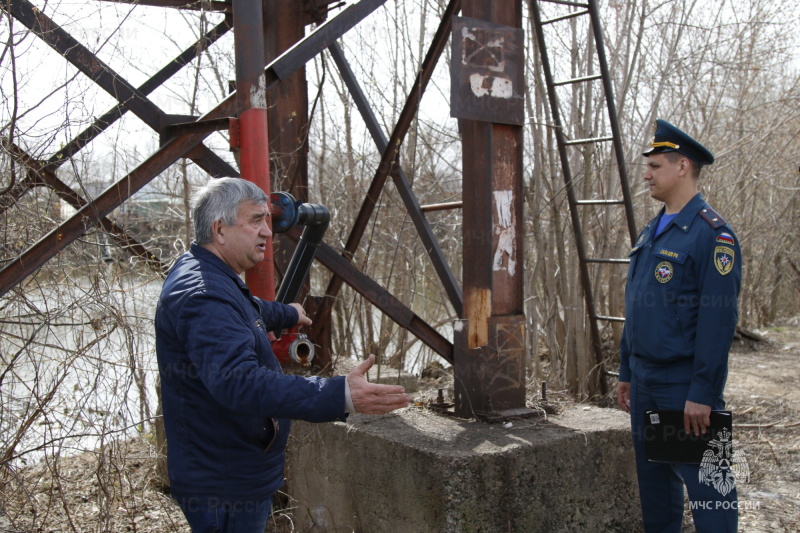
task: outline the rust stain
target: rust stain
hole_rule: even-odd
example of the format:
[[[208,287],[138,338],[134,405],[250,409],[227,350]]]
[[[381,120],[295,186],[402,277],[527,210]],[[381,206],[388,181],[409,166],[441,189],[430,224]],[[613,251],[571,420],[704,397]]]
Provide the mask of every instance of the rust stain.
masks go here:
[[[470,349],[478,348],[487,345],[489,340],[489,318],[491,314],[491,290],[482,288],[474,288],[467,291],[464,298],[464,313],[468,323],[468,345]]]

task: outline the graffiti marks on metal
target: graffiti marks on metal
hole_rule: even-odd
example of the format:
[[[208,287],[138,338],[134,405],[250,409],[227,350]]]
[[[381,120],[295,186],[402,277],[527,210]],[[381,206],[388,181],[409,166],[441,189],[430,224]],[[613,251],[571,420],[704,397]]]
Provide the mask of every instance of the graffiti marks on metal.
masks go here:
[[[524,117],[523,64],[523,33],[521,29],[465,17],[456,17],[453,22],[453,50],[451,64],[451,117],[515,125],[522,125]]]

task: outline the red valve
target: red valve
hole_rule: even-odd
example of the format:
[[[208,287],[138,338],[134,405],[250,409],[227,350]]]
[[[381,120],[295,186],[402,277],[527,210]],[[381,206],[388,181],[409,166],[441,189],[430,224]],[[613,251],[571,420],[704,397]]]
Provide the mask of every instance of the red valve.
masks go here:
[[[298,332],[297,328],[293,328],[283,333],[279,338],[272,341],[272,349],[278,359],[282,363],[288,363],[292,361],[304,367],[310,366],[315,354],[314,346],[305,334]]]

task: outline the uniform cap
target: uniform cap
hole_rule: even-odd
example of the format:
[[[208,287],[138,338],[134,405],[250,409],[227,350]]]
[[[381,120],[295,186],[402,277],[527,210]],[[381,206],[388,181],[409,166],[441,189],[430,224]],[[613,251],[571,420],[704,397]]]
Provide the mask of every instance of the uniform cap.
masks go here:
[[[653,154],[669,152],[677,152],[682,154],[701,165],[709,165],[713,163],[715,159],[712,153],[700,143],[678,128],[665,120],[657,119],[655,122],[655,128],[653,140],[650,144],[650,149],[644,151],[642,155],[646,157]]]

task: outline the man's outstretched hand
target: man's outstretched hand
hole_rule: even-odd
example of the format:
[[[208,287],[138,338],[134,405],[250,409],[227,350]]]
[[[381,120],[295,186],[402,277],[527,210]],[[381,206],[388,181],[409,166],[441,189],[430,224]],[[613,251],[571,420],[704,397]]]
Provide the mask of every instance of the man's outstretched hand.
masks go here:
[[[405,392],[404,387],[396,385],[384,385],[371,383],[366,380],[365,375],[374,364],[375,356],[371,353],[368,358],[357,366],[346,376],[350,389],[352,402],[356,412],[366,414],[385,414],[399,408],[406,407],[411,399]]]

